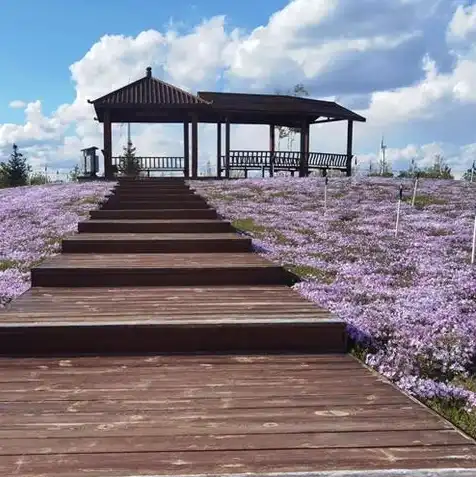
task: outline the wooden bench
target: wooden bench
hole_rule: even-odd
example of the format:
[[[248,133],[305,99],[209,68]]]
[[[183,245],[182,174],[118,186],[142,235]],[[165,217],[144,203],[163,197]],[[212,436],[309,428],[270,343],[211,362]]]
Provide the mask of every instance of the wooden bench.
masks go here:
[[[181,172],[185,174],[185,164],[184,157],[178,156],[140,156],[135,158],[139,160],[141,174],[150,177],[150,172]],[[117,168],[120,162],[121,158],[120,156],[116,157],[112,157],[112,165]]]
[[[294,175],[295,171],[299,171],[302,154],[298,151],[255,151],[231,150],[229,157],[229,167],[230,171],[244,171],[246,178],[248,170],[261,170],[264,178],[265,169],[271,172],[287,171]],[[304,153],[306,165],[305,171],[320,170],[324,172],[328,169],[346,171],[349,159],[347,154],[324,153],[316,152]],[[222,157],[222,172],[226,170],[226,157],[224,154]]]

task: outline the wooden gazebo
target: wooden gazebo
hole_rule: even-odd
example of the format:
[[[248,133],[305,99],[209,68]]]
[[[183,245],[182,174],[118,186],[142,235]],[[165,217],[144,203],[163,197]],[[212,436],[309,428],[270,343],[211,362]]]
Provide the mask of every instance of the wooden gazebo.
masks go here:
[[[231,170],[263,170],[268,170],[270,175],[279,170],[298,171],[300,176],[307,176],[309,171],[335,169],[345,171],[347,175],[351,174],[352,157],[353,121],[365,122],[365,118],[333,102],[282,95],[200,92],[194,95],[152,76],[152,71],[149,66],[144,77],[104,96],[89,102],[94,105],[97,120],[104,125],[104,144],[103,149],[105,178],[113,179],[114,167],[120,159],[112,156],[112,123],[182,123],[184,127],[184,147],[183,156],[165,157],[139,157],[142,169],[148,171],[183,171],[185,178],[198,178],[198,123],[217,123],[217,164],[218,178],[224,173],[229,179]],[[309,148],[310,126],[315,124],[347,120],[347,154],[311,152]],[[230,150],[230,124],[246,124],[269,125],[270,151]],[[275,130],[276,126],[292,127],[301,130],[300,151],[275,151]],[[225,153],[223,156],[221,141],[223,123],[225,127]],[[191,123],[191,141],[189,134]]]

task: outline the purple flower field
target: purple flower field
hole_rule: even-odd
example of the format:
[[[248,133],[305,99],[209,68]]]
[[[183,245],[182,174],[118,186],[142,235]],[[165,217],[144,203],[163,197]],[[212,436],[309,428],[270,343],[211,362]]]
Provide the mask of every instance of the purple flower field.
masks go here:
[[[99,201],[112,188],[112,183],[98,182],[85,183],[53,184],[49,185],[0,189],[0,307],[30,288],[30,269],[36,264],[59,251],[60,241],[62,237],[77,230],[77,224]]]
[[[402,389],[422,399],[440,398],[462,405],[468,410],[476,408],[476,394],[463,385],[473,373],[476,353],[476,266],[470,264],[473,223],[476,210],[476,186],[457,181],[423,180],[420,185],[415,206],[411,207],[412,181],[404,182],[405,199],[401,209],[400,231],[398,237],[394,236],[399,180],[383,178],[329,178],[327,212],[323,211],[324,178],[290,178],[276,177],[271,179],[244,179],[233,181],[194,182],[193,186],[225,217],[254,237],[256,249],[266,257],[287,266],[305,279],[294,287],[304,296],[346,321],[350,335],[368,364],[393,381]]]

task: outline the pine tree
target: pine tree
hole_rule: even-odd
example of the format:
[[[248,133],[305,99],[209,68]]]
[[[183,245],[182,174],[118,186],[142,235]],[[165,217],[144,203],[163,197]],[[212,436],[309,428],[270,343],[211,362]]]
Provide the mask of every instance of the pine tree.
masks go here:
[[[70,181],[74,182],[78,181],[78,179],[81,175],[81,171],[79,165],[75,165],[73,169],[69,172],[68,177]]]
[[[0,163],[0,175],[4,178],[7,187],[11,187],[24,186],[28,184],[28,177],[30,170],[27,160],[18,150],[18,146],[13,143],[13,151],[8,162],[4,162]]]
[[[118,167],[118,171],[122,174],[127,175],[134,176],[138,175],[141,170],[139,159],[135,155],[136,148],[133,145],[132,141],[129,140],[124,148],[123,147],[124,152],[120,159]]]

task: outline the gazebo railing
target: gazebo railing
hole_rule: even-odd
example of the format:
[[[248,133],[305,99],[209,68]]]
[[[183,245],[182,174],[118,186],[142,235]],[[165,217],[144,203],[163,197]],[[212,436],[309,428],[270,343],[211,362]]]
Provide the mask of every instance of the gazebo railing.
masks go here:
[[[272,167],[276,170],[299,170],[302,154],[298,151],[277,151],[273,152],[267,151],[254,151],[232,150],[229,155],[229,165],[230,169],[240,170],[247,169],[259,169]],[[346,154],[325,153],[315,152],[304,153],[304,158],[307,169],[327,169],[346,170],[349,158]],[[226,156],[222,155],[222,162],[224,168],[225,166]]]
[[[183,171],[185,167],[184,157],[178,156],[135,156],[139,161],[140,166],[143,171]],[[118,166],[122,157],[112,157],[112,165]]]

